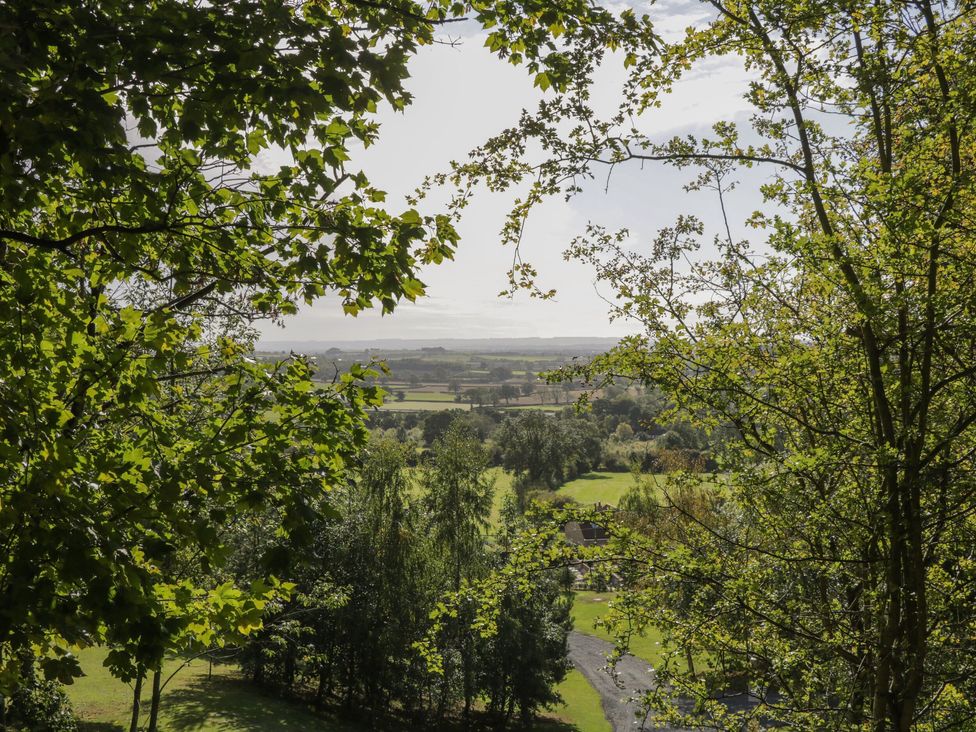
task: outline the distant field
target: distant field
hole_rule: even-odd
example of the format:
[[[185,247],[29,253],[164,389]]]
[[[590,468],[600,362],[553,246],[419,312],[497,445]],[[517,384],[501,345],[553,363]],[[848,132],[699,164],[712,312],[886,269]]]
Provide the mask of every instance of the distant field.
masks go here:
[[[472,409],[472,405],[468,401],[455,402],[453,395],[434,392],[412,392],[407,394],[405,400],[398,402],[391,393],[380,409],[385,410],[414,411],[432,411],[454,409],[468,410]],[[506,411],[524,411],[528,410],[554,412],[564,408],[566,404],[527,405],[514,403],[509,405],[503,401],[493,406],[494,409]]]
[[[591,504],[598,502],[616,506],[625,493],[634,486],[634,479],[632,474],[628,472],[590,472],[566,484],[555,491],[556,494],[569,496],[578,503]],[[666,487],[669,479],[667,474],[644,474],[643,478],[652,480],[659,489]],[[710,486],[715,490],[722,491],[722,484],[709,480],[702,479],[700,485],[704,487]]]
[[[634,479],[632,474],[628,472],[590,472],[572,481],[557,489],[556,494],[569,496],[578,503],[591,504],[599,502],[616,506],[623,495],[634,486]]]
[[[387,401],[380,408],[381,410],[398,411],[439,411],[449,409],[459,409],[465,411],[470,411],[471,405],[467,403],[447,403],[443,401]]]
[[[406,391],[405,395],[406,401],[422,401],[455,402],[455,398],[454,394],[440,391]]]

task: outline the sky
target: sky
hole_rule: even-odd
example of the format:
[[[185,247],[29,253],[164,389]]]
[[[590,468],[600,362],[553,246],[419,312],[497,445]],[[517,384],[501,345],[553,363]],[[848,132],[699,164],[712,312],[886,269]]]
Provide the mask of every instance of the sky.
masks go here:
[[[499,232],[513,195],[478,191],[458,227],[462,240],[454,260],[423,269],[420,277],[427,285],[427,298],[400,305],[391,316],[368,310],[354,318],[343,314],[336,298],[326,297],[285,320],[283,326],[264,324],[261,330],[261,341],[376,340],[381,338],[619,336],[638,331],[634,323],[609,322],[607,292],[597,287],[591,266],[577,261],[565,262],[561,253],[590,220],[613,229],[629,227],[632,247],[644,247],[658,228],[670,224],[678,211],[693,210],[707,220],[717,212],[713,200],[691,200],[680,186],[689,174],[663,168],[618,168],[605,191],[602,179],[571,200],[551,199],[531,215],[523,238],[522,257],[537,267],[540,286],[558,290],[554,300],[542,301],[521,293],[512,298],[497,296],[505,288],[513,251],[499,244]],[[373,184],[389,193],[387,206],[395,212],[426,175],[446,170],[452,159],[463,159],[472,148],[516,121],[522,108],[533,110],[542,96],[526,72],[499,60],[483,47],[483,35],[475,29],[462,30],[459,44],[427,46],[411,61],[409,87],[415,102],[402,113],[385,110],[380,113],[381,130],[378,145],[353,153],[351,164],[365,170]],[[642,121],[642,129],[665,139],[676,134],[703,133],[717,120],[741,118],[747,110],[742,96],[749,78],[735,58],[709,61],[680,84],[665,104]],[[680,0],[658,3],[659,31],[671,34],[702,19],[696,3]],[[624,72],[617,62],[599,71],[594,97],[597,108],[614,109]],[[439,200],[437,194],[422,203],[423,212],[437,213]],[[744,205],[755,207],[746,190]]]

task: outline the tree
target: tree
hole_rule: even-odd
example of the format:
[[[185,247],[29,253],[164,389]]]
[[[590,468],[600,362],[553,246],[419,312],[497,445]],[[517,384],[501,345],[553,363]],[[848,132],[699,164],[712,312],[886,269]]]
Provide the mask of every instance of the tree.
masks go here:
[[[594,41],[589,25],[611,16],[577,1],[553,4],[296,2],[189,4],[175,0],[135,5],[109,0],[92,6],[8,2],[0,6],[0,23],[12,40],[0,49],[0,279],[0,547],[0,690],[17,684],[19,650],[46,653],[45,672],[65,678],[78,669],[67,647],[77,642],[134,640],[137,666],[155,666],[167,642],[154,570],[174,546],[198,548],[209,563],[221,561],[220,528],[234,516],[275,506],[283,511],[285,531],[301,531],[321,490],[344,480],[344,465],[365,439],[364,408],[376,400],[361,371],[322,391],[313,390],[307,361],[297,360],[270,366],[250,362],[249,325],[256,317],[277,317],[332,291],[349,314],[374,305],[387,311],[424,293],[415,269],[451,256],[457,237],[448,216],[384,210],[382,193],[348,163],[350,147],[375,141],[377,105],[403,109],[411,99],[402,86],[407,61],[420,44],[431,43],[438,25],[469,14],[488,27],[494,52],[528,68],[540,85],[565,86],[570,74],[563,49]],[[266,166],[261,154],[273,149],[285,152],[281,165]]]
[[[634,430],[627,422],[620,422],[617,426],[614,432],[614,435],[617,440],[621,442],[626,442],[632,440],[634,436]]]
[[[519,388],[515,385],[505,383],[501,385],[498,392],[500,397],[505,400],[506,404],[510,403],[510,399],[519,397]]]
[[[517,486],[526,486],[519,493],[519,502],[524,510],[526,489],[531,486],[554,488],[561,484],[564,459],[558,425],[554,419],[538,412],[528,412],[521,415],[507,418],[500,428],[496,437],[501,456],[502,466],[515,474]]]
[[[436,543],[446,552],[452,567],[453,590],[459,589],[467,563],[477,556],[484,540],[484,531],[488,528],[495,480],[486,473],[489,466],[487,453],[465,424],[457,418],[443,435],[435,440],[432,449],[432,459],[424,468],[420,477],[420,484],[424,492],[423,503],[428,515]]]
[[[512,378],[512,369],[506,366],[497,366],[490,369],[489,374],[493,381],[498,382],[504,382]]]
[[[482,147],[459,174],[486,177],[495,188],[530,174],[536,185],[505,231],[514,237],[529,206],[551,192],[573,191],[598,168],[639,161],[696,168],[690,188],[714,193],[723,222],[715,236],[715,257],[696,253],[706,227],[692,216],[680,215],[641,255],[626,245],[627,234],[591,225],[568,254],[588,260],[621,299],[616,315],[634,318],[647,329],[577,375],[618,374],[662,389],[680,414],[704,427],[734,426],[734,437],[722,457],[730,497],[715,522],[684,533],[671,553],[632,548],[648,564],[647,583],[686,577],[700,612],[661,615],[665,628],[748,676],[762,715],[794,729],[935,729],[972,724],[972,541],[976,326],[969,300],[974,278],[970,216],[973,203],[974,29],[967,4],[782,2],[717,0],[702,5],[708,17],[674,40],[648,37],[643,50],[626,58],[633,69],[618,116],[603,121],[592,111],[585,72],[575,88],[544,103],[539,114]],[[753,111],[747,131],[731,121],[717,124],[711,136],[654,140],[642,135],[631,120],[666,100],[665,93],[690,67],[723,54],[739,54],[752,74],[745,96]],[[745,222],[766,233],[761,244],[736,239],[727,200],[739,169],[764,166],[766,207]],[[736,729],[743,720],[724,711],[689,674],[671,669],[673,688],[701,697],[705,722]],[[539,162],[521,159],[524,151],[544,148],[551,154]],[[531,286],[524,268],[513,272],[513,284]]]
[[[449,591],[460,593],[463,583],[476,577],[485,570],[485,531],[489,525],[494,487],[494,478],[488,475],[488,455],[481,444],[464,424],[456,420],[433,445],[431,461],[421,473],[420,484],[424,491],[423,504],[427,514],[434,545],[446,554],[450,575]],[[476,690],[473,632],[462,619],[455,626],[460,654],[465,716],[469,714]],[[473,614],[467,609],[466,616]]]
[[[504,597],[497,630],[481,640],[481,673],[480,684],[487,699],[488,711],[508,722],[517,710],[522,726],[528,728],[538,709],[550,707],[562,700],[555,688],[565,677],[571,666],[567,657],[567,641],[572,622],[568,573],[551,572],[538,576],[527,592],[514,590]]]
[[[496,438],[503,467],[516,475],[514,484],[519,505],[524,511],[530,490],[539,488],[554,489],[566,481],[596,467],[602,455],[602,441],[595,425],[583,419],[556,419],[537,412],[528,412],[507,418],[498,431]]]

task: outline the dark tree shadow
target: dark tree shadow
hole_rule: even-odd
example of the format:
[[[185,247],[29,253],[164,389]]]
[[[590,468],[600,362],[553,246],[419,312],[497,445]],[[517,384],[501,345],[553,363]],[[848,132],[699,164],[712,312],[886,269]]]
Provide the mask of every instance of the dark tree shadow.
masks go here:
[[[78,732],[124,732],[124,727],[115,723],[84,721],[78,721],[77,726]]]
[[[357,728],[313,714],[303,703],[283,700],[241,679],[225,678],[201,679],[164,695],[162,702],[167,730],[173,732],[188,732],[199,729],[208,719],[214,721],[218,719],[229,727],[242,732],[263,732],[267,730],[279,730],[283,732],[296,732],[308,730],[318,730],[322,732],[351,732]]]
[[[365,732],[369,730],[382,730],[386,732],[406,732],[419,729],[408,721],[388,718],[355,723],[316,713],[307,704],[297,699],[286,700],[243,679],[222,677],[210,679],[202,678],[164,695],[162,701],[164,724],[160,727],[168,732],[195,732],[209,722],[242,732]],[[499,732],[499,728],[491,724],[485,715],[476,715],[472,720],[448,722],[436,728],[438,732]],[[549,718],[527,727],[514,723],[508,729],[524,732],[579,732],[575,725]],[[105,725],[101,727],[82,728],[84,732],[124,732],[119,726]]]

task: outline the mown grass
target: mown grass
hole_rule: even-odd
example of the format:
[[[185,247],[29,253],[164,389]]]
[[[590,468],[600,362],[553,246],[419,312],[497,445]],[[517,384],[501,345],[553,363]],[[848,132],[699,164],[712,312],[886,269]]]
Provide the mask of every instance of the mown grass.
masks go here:
[[[603,712],[598,692],[594,689],[580,671],[572,669],[557,689],[563,698],[563,703],[555,708],[550,714],[571,727],[569,729],[579,732],[612,732],[612,729]],[[540,731],[548,729],[543,722]]]
[[[578,632],[598,637],[611,643],[615,640],[605,628],[595,626],[597,620],[603,617],[607,612],[609,603],[616,595],[612,592],[577,591],[574,595],[572,614],[574,622],[574,629]],[[643,635],[635,635],[631,637],[629,653],[648,662],[653,666],[659,665],[662,657],[661,635],[655,628],[646,628]]]
[[[163,691],[160,707],[160,732],[257,732],[267,730],[294,732],[317,730],[321,732],[358,732],[358,728],[331,718],[314,714],[304,706],[265,694],[239,677],[234,666],[214,664],[212,678],[208,673],[209,663],[200,659],[191,662],[176,675]],[[80,721],[81,732],[123,732],[129,729],[133,691],[131,685],[114,678],[102,664],[108,651],[100,647],[80,651],[79,659],[85,675],[66,689]],[[151,685],[147,680],[141,700],[143,725],[148,719]],[[163,667],[163,680],[183,663],[183,659],[169,659]]]

